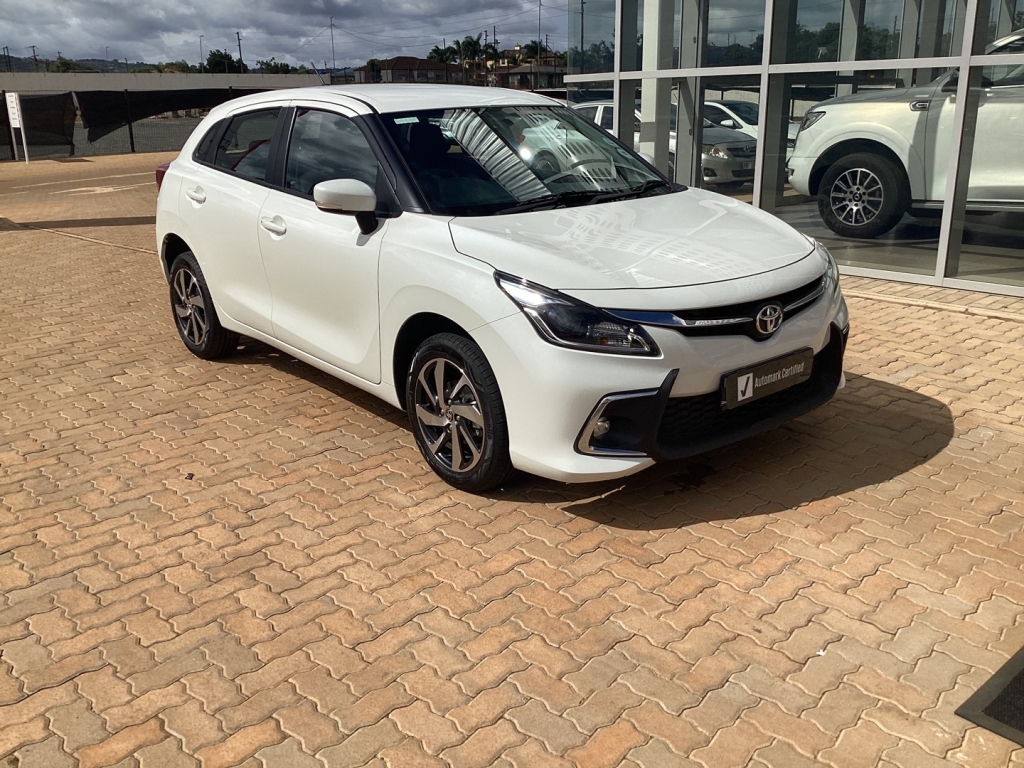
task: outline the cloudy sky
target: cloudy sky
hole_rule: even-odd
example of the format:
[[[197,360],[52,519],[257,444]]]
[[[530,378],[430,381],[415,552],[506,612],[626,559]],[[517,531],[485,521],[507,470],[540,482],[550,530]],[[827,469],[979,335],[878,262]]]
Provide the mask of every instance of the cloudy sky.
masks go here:
[[[8,46],[14,56],[30,56],[29,45],[37,45],[40,57],[55,58],[58,50],[67,58],[107,58],[113,58],[155,62],[184,59],[194,64],[199,60],[199,35],[205,52],[219,47],[237,54],[235,31],[241,31],[243,58],[249,63],[272,57],[293,64],[332,61],[329,17],[334,16],[334,45],[338,66],[363,64],[369,58],[406,54],[424,56],[433,45],[487,30],[489,36],[496,25],[501,48],[536,38],[538,0],[158,0],[0,0],[0,46]],[[569,0],[542,0],[542,30],[556,50],[566,49]]]

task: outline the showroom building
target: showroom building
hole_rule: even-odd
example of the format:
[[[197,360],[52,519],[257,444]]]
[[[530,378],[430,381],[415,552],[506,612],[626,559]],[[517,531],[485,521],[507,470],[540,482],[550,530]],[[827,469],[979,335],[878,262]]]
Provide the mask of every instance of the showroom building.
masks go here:
[[[589,113],[681,182],[708,187],[779,216],[829,247],[845,273],[1024,296],[1024,0],[569,0],[569,97],[572,102],[606,102]]]

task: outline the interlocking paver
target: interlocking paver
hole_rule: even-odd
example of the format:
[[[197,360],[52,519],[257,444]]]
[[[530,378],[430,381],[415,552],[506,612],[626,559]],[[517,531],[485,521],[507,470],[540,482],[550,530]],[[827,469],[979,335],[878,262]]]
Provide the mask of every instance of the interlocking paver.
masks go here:
[[[495,766],[807,766],[1024,765],[1024,751],[954,716],[952,711],[1021,645],[1024,434],[1019,383],[1024,377],[1024,301],[853,278],[846,389],[824,408],[779,430],[691,461],[663,466],[624,481],[577,487],[524,478],[488,499],[452,491],[426,470],[397,410],[252,341],[218,364],[190,358],[175,336],[152,243],[154,155],[0,166],[0,262],[5,323],[0,328],[0,518],[0,761],[16,757],[22,765],[200,766]],[[70,194],[108,175],[145,182],[97,196]]]

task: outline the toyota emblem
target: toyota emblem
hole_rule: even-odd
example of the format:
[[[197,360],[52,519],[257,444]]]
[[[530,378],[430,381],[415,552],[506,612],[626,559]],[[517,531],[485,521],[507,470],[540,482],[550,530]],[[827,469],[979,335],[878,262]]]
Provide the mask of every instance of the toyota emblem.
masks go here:
[[[760,309],[755,318],[755,326],[758,333],[765,337],[771,336],[779,327],[783,319],[783,309],[777,304],[767,304]]]

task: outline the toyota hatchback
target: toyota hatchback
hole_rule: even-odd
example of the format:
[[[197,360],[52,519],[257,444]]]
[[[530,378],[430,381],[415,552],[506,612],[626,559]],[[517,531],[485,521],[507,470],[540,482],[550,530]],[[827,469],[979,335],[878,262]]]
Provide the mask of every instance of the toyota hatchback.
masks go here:
[[[187,349],[208,360],[233,351],[241,334],[265,342],[407,411],[417,444],[430,467],[451,485],[474,492],[498,486],[516,469],[566,482],[624,477],[664,460],[697,454],[769,429],[826,403],[843,383],[842,362],[849,324],[835,263],[824,247],[760,210],[716,194],[671,183],[625,145],[571,109],[538,95],[491,88],[415,85],[303,88],[248,96],[213,109],[163,175],[157,211],[158,252],[169,286],[174,323]]]

